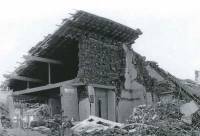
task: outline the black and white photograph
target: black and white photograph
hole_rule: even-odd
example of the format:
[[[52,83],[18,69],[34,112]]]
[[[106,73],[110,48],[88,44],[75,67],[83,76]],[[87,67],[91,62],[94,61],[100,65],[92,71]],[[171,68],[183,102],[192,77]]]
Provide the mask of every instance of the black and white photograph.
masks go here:
[[[15,0],[0,0],[0,116],[0,136],[200,136],[200,2],[196,0]]]

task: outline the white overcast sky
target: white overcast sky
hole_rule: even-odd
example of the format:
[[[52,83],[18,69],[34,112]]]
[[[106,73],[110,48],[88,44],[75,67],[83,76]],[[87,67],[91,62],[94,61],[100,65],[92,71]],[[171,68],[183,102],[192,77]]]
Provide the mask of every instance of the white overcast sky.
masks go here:
[[[200,2],[193,0],[118,0],[0,0],[0,77],[0,81],[3,80],[2,75],[8,72],[12,72],[15,66],[17,66],[19,62],[23,60],[21,56],[27,52],[31,47],[44,38],[48,33],[52,33],[58,26],[64,18],[69,17],[68,13],[72,13],[76,10],[84,10],[119,22],[133,28],[140,28],[143,33],[133,46],[133,49],[140,53],[141,55],[146,56],[147,60],[152,60],[157,62],[162,68],[180,78],[187,78],[194,79],[194,69],[200,69]]]

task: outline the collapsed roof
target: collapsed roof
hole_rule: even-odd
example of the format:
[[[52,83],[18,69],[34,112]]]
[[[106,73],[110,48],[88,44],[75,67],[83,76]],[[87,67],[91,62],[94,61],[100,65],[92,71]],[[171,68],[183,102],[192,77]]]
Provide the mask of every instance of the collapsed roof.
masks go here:
[[[138,37],[142,32],[138,29],[135,30],[123,25],[108,19],[91,14],[84,11],[77,11],[71,18],[65,19],[60,28],[56,30],[53,34],[49,34],[44,40],[40,42],[34,47],[29,50],[28,54],[31,56],[35,56],[54,59],[67,62],[65,67],[58,69],[55,73],[62,75],[62,73],[58,73],[63,70],[67,71],[69,69],[75,69],[75,71],[68,71],[68,74],[65,75],[68,80],[73,79],[78,69],[71,61],[75,56],[73,52],[78,52],[78,49],[73,46],[78,43],[83,36],[92,35],[96,36],[101,37],[102,41],[108,41],[112,43],[112,44],[117,43],[132,44]],[[32,61],[27,62],[25,61],[12,73],[15,74],[27,77],[39,78],[43,78],[45,80],[44,76],[46,72],[46,65],[36,62]],[[17,86],[21,86],[20,82],[14,79],[10,78],[11,79],[7,79],[5,83],[7,87],[13,88]],[[61,81],[66,79],[62,78]],[[65,48],[65,52],[63,51]]]
[[[195,82],[191,80],[182,80],[177,78],[171,74],[167,72],[158,66],[156,62],[150,61],[146,62],[163,77],[164,77],[169,81],[176,85],[176,86],[181,89],[176,90],[176,92],[183,94],[185,94],[195,101],[196,103],[200,104],[200,85]],[[169,91],[168,89],[167,91]]]

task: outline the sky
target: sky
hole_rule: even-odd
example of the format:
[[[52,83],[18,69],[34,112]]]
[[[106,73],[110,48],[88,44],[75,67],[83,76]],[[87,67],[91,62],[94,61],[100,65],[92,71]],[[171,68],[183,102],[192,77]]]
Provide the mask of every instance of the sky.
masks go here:
[[[0,81],[4,80],[2,75],[13,71],[18,64],[23,61],[22,57],[30,48],[34,46],[48,34],[53,33],[64,18],[70,17],[69,13],[73,13],[77,10],[84,10],[113,20],[135,29],[139,28],[143,33],[132,46],[135,51],[146,57],[146,59],[155,61],[164,69],[179,78],[188,79],[194,79],[194,70],[200,70],[200,60],[199,62],[200,54],[200,10],[198,0],[121,0],[16,0],[0,0],[0,77]]]

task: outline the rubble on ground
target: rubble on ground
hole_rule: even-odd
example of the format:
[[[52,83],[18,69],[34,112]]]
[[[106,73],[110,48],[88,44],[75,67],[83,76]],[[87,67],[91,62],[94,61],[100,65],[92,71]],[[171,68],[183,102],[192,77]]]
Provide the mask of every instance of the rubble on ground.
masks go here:
[[[50,128],[48,128],[44,126],[39,126],[41,127],[36,127],[32,128],[32,130],[37,131],[43,134],[47,134],[50,135],[51,133],[51,132]]]
[[[195,127],[191,124],[191,125],[184,122],[181,119],[183,115],[181,112],[180,107],[186,102],[182,101],[175,100],[167,103],[161,102],[160,102],[150,106],[142,105],[144,106],[139,106],[135,108],[134,109],[133,113],[128,120],[128,124],[133,124],[138,123],[142,124],[147,125],[146,128],[148,129],[139,129],[138,134],[136,130],[134,134],[141,135],[145,135],[143,136],[149,135],[153,135],[158,136],[162,135],[163,136],[196,136],[200,133],[200,129]],[[130,131],[134,130],[132,128],[128,128],[129,132]]]
[[[8,116],[2,115],[1,116],[0,120],[1,118],[1,126],[4,128],[11,128],[12,126],[12,124],[10,118],[6,117]]]
[[[182,113],[180,111],[180,106],[186,102],[182,101],[174,100],[175,101],[167,102],[159,102],[155,104],[151,105],[141,105],[133,109],[133,113],[128,120],[128,123],[142,123],[147,124],[154,125],[154,123],[156,123],[161,120],[166,120],[170,118],[173,119],[181,119]]]
[[[60,136],[61,131],[63,131],[64,133],[65,128],[71,128],[73,125],[71,121],[72,120],[70,120],[66,117],[64,117],[59,114],[55,114],[53,117],[45,118],[40,118],[40,120],[32,121],[30,126],[32,131],[33,130],[39,132],[39,133],[44,134],[50,136]],[[44,111],[40,113],[45,113],[46,109],[47,108],[42,108]],[[44,114],[40,114],[42,115]],[[39,116],[41,117],[43,116]]]
[[[31,129],[27,129],[23,130],[25,129],[16,128],[14,129],[0,129],[0,136],[48,136],[46,134],[42,134],[36,131],[30,130]]]
[[[29,110],[25,111],[28,113],[26,114],[33,115],[35,116],[33,117],[37,120],[45,120],[50,117],[50,113],[49,106],[47,104],[43,104],[39,105],[37,102],[36,104],[32,106]]]
[[[153,105],[141,105],[137,107],[134,108],[133,113],[127,121],[127,123],[123,124],[112,122],[102,119],[100,119],[102,123],[97,123],[99,118],[95,117],[89,117],[88,119],[81,122],[73,127],[72,126],[73,134],[75,136],[199,136],[200,132],[200,128],[196,125],[197,123],[188,124],[187,122],[184,122],[180,119],[183,117],[183,113],[181,113],[180,107],[187,102],[184,101],[176,100],[174,100],[170,102],[159,102]],[[199,111],[198,111],[193,114],[193,118],[192,122],[198,120],[194,118]],[[200,120],[198,123],[200,124]]]

